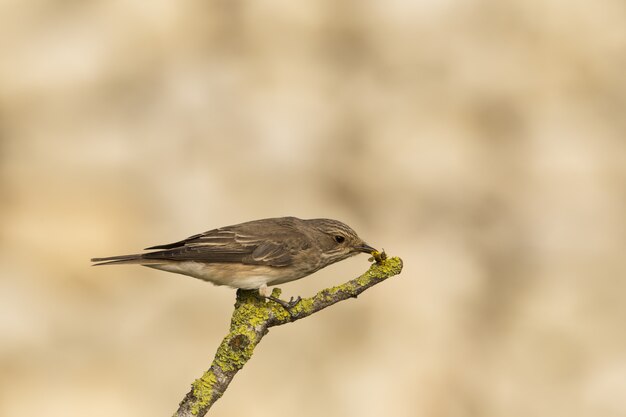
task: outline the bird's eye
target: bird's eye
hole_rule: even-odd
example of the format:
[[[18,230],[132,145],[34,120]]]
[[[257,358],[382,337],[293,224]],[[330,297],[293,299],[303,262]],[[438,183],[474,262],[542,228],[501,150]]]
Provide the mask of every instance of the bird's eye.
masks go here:
[[[345,237],[340,235],[336,235],[334,238],[334,240],[338,243],[343,243],[345,239]]]

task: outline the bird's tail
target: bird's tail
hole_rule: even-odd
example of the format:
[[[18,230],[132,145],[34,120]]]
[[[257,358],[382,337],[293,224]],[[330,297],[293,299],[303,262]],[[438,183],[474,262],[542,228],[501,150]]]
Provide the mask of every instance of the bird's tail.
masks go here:
[[[150,263],[150,261],[143,258],[143,254],[131,254],[129,255],[125,255],[108,257],[98,258],[92,258],[91,260],[94,264],[93,266],[105,265],[116,264],[139,264]]]

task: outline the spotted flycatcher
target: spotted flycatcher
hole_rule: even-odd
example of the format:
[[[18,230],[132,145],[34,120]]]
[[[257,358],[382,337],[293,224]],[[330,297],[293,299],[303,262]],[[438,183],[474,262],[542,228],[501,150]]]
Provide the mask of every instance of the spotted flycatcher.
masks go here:
[[[249,290],[257,289],[262,296],[272,298],[267,287],[303,278],[329,265],[360,253],[371,253],[376,250],[368,245],[347,225],[336,220],[326,219],[313,219],[305,220],[293,217],[282,217],[257,220],[211,230],[174,243],[148,247],[153,252],[91,259],[97,265],[122,264],[138,264],[153,268],[195,277],[216,284]]]

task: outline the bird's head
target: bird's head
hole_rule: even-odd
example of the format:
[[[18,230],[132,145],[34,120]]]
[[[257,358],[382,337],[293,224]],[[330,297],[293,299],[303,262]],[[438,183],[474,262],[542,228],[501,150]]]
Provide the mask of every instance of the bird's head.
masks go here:
[[[359,253],[365,253],[370,254],[376,250],[361,239],[352,228],[341,222],[330,219],[312,219],[307,221],[317,232],[319,245],[326,264],[337,262]]]

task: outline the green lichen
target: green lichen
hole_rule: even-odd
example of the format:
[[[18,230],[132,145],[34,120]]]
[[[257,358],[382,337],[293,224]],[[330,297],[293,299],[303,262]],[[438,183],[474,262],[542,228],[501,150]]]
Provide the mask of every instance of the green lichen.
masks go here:
[[[191,408],[191,413],[196,416],[199,412],[199,411],[210,403],[214,394],[214,387],[217,382],[217,377],[211,369],[204,373],[202,377],[196,380],[192,385],[193,394],[196,399]]]
[[[397,257],[388,259],[379,266],[381,272],[385,277],[389,277],[395,275],[400,274],[403,268],[403,263],[401,259]]]
[[[250,296],[250,294],[239,294],[245,292],[241,291],[238,293],[238,300],[236,309],[232,316],[230,332],[218,349],[216,354],[214,363],[224,372],[229,372],[236,371],[242,368],[252,355],[254,349],[262,336],[263,328],[267,323],[270,316],[270,312],[265,305],[265,300],[261,299],[257,296]]]
[[[247,331],[239,328],[236,333],[231,333],[221,344],[216,353],[214,364],[220,368],[224,372],[229,372],[236,371],[242,368],[252,355],[254,349],[256,336],[255,331]],[[239,340],[246,340],[242,343],[237,341]]]
[[[368,271],[359,278],[378,279],[384,279],[389,277],[400,273],[402,269],[402,262],[400,258],[396,257],[384,259],[372,265]]]
[[[243,326],[246,327],[258,327],[263,325],[269,317],[269,313],[266,307],[247,303],[239,307],[234,313],[231,322],[231,332],[235,331]]]
[[[295,308],[295,312],[298,313],[302,313],[309,314],[312,312],[314,305],[314,299],[312,298],[305,298],[300,301]]]

